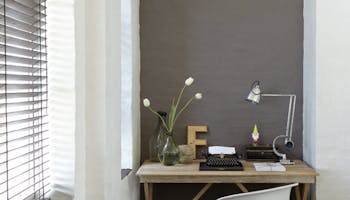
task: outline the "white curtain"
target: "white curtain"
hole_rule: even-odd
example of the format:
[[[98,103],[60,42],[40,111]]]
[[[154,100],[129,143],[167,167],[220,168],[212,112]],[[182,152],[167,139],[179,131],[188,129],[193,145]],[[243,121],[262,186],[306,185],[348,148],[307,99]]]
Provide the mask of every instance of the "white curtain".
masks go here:
[[[128,62],[133,65],[132,75],[128,78],[129,87],[133,92],[129,94],[129,112],[134,113],[127,118],[132,119],[131,132],[129,139],[133,144],[133,149],[130,153],[133,159],[128,161],[127,165],[133,168],[132,174],[122,181],[120,176],[121,164],[121,107],[121,23],[121,2],[113,0],[49,0],[47,4],[48,8],[49,69],[50,83],[50,119],[52,142],[52,176],[53,200],[90,200],[139,199],[139,183],[135,174],[139,164],[139,53],[138,30],[138,0],[132,1],[132,13],[128,13],[134,23],[127,32],[132,35],[129,41],[133,47],[126,51],[134,57]]]
[[[47,28],[48,48],[49,104],[49,128],[51,140],[50,148],[51,160],[50,158],[51,168],[51,176],[52,200],[61,199],[72,199],[74,192],[74,184],[75,168],[74,164],[75,156],[74,138],[75,128],[75,69],[74,12],[74,0],[49,0],[47,3]]]
[[[120,70],[120,1],[112,0],[75,0],[76,62],[76,148],[76,156],[75,165],[76,169],[75,178],[75,200],[119,200],[128,198],[120,198],[121,170],[120,165],[121,161],[120,156],[120,102],[121,94],[120,81],[121,77]]]

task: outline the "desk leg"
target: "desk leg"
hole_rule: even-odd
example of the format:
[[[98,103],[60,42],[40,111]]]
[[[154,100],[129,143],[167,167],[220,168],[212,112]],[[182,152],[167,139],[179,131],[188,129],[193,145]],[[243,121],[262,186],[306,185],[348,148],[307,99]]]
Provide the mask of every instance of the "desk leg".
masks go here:
[[[153,184],[151,183],[144,183],[144,187],[145,199],[148,200],[152,200],[153,198]]]
[[[212,183],[209,183],[205,185],[200,191],[193,199],[194,200],[199,200],[202,196],[212,185]]]
[[[301,200],[300,183],[299,185],[295,187],[294,191],[295,191],[296,200]]]
[[[248,189],[241,183],[236,183],[236,184],[243,193],[247,193],[248,191]]]
[[[308,199],[308,195],[310,188],[310,184],[308,183],[304,183],[306,184],[302,184],[304,185],[303,190],[303,196],[302,200],[307,200]]]

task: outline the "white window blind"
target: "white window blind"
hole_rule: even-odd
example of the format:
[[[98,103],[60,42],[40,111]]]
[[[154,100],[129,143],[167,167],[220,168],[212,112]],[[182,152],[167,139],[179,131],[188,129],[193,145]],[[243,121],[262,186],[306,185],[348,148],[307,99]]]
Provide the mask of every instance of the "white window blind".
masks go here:
[[[49,191],[49,164],[47,107],[48,103],[47,78],[46,28],[46,6],[44,0],[0,0],[0,200],[15,200],[44,199],[45,194]]]

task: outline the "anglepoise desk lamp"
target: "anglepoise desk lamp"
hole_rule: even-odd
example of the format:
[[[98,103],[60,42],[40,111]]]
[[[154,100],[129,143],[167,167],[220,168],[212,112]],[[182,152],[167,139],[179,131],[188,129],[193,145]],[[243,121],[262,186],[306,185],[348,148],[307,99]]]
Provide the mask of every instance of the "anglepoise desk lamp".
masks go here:
[[[294,143],[292,140],[294,117],[296,101],[296,95],[292,94],[272,94],[262,93],[260,85],[260,81],[254,81],[252,85],[249,93],[246,99],[248,101],[254,104],[259,104],[261,99],[261,97],[289,97],[289,105],[287,121],[286,126],[286,130],[285,135],[279,135],[275,137],[272,144],[274,153],[281,158],[279,163],[287,165],[294,164],[294,162],[290,160],[287,160],[286,155],[277,151],[276,146],[276,141],[281,138],[285,138],[284,143],[286,147],[290,149],[294,147]]]

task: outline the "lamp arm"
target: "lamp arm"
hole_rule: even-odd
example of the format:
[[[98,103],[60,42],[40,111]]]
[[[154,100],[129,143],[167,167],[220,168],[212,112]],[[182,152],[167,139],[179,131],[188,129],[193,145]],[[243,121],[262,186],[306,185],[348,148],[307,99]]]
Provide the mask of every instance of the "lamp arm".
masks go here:
[[[275,94],[261,93],[261,96],[274,97],[287,97],[296,96],[293,94]]]
[[[290,136],[290,131],[291,119],[292,101],[293,97],[291,96],[289,96],[289,100],[288,115],[286,127],[286,131],[285,135],[287,136],[285,139],[285,143],[288,143],[286,142],[292,138],[288,137]]]
[[[296,103],[296,95],[292,94],[272,94],[262,93],[261,96],[272,97],[289,97],[288,118],[287,116],[287,119],[285,136],[285,143],[286,145],[289,141],[290,142],[292,143],[291,146],[294,146],[293,142],[292,141],[293,130],[294,120],[295,111]]]
[[[292,108],[291,118],[290,129],[289,136],[289,140],[291,140],[293,132],[294,120],[295,111],[296,105],[296,95],[292,95],[291,98],[292,98],[291,100],[293,101]]]

